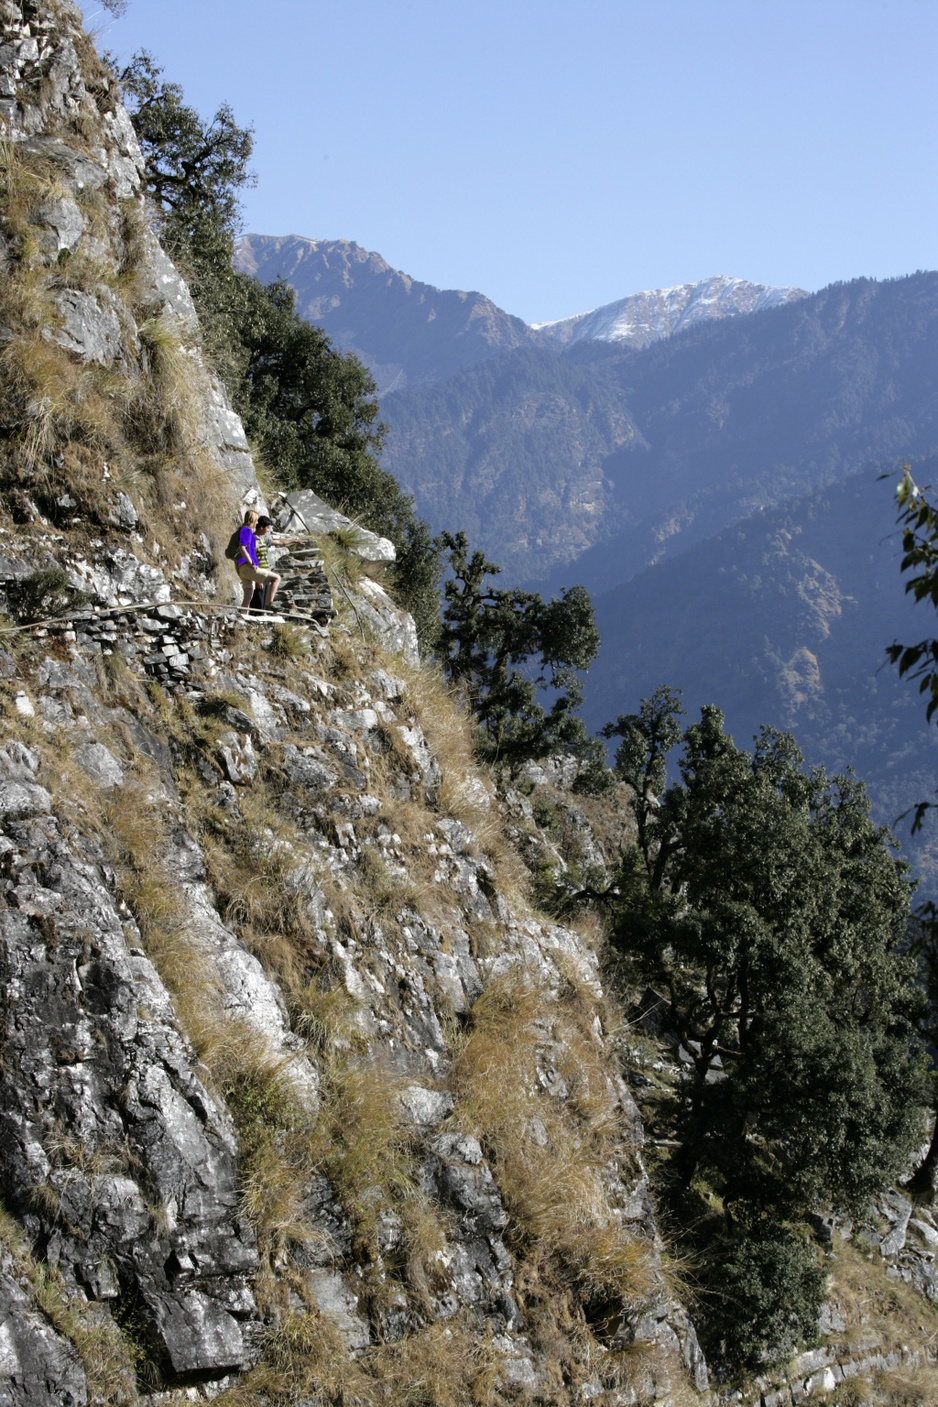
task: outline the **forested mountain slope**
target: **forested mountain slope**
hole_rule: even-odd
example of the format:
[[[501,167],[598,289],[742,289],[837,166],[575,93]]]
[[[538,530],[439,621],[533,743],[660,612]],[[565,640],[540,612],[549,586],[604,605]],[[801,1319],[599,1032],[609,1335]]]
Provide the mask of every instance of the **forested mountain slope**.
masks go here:
[[[718,702],[737,741],[745,745],[764,723],[795,732],[808,760],[838,772],[851,766],[869,785],[879,821],[890,825],[915,802],[931,797],[938,782],[938,730],[925,724],[923,702],[886,659],[885,648],[896,639],[909,643],[930,632],[928,612],[904,594],[899,573],[900,544],[894,527],[896,481],[865,472],[780,508],[758,513],[676,556],[652,567],[594,600],[603,646],[587,680],[585,712],[595,729],[662,683],[681,689],[691,717],[706,703]],[[926,823],[923,834],[913,842],[906,825],[898,827],[931,894],[935,882],[933,825]],[[923,483],[938,473],[938,458],[916,466]]]
[[[924,273],[883,283],[859,279],[776,309],[698,326],[637,353],[586,343],[565,356],[525,350],[458,374],[442,385],[387,397],[382,410],[390,428],[384,463],[415,493],[420,510],[439,526],[457,521],[511,574],[553,583],[574,578],[600,591],[759,509],[839,481],[872,462],[932,453],[938,446],[938,274]]]
[[[800,289],[771,287],[720,276],[672,288],[635,293],[586,313],[532,327],[500,309],[481,293],[435,288],[391,267],[381,256],[350,241],[247,234],[239,239],[234,250],[234,265],[267,285],[281,278],[294,289],[299,310],[307,320],[321,327],[342,350],[354,352],[374,374],[381,395],[442,380],[456,371],[518,346],[566,347],[584,340],[611,340],[641,347],[700,321],[737,316],[807,295]]]
[[[684,688],[691,703],[718,702],[744,740],[764,721],[795,728],[811,761],[854,766],[872,785],[880,818],[891,821],[930,790],[930,735],[920,729],[915,697],[883,668],[884,650],[906,618],[896,561],[877,546],[893,526],[889,493],[875,489],[876,473],[938,452],[938,273],[881,282],[859,280],[732,319],[700,323],[639,350],[587,339],[565,351],[528,345],[463,368],[434,385],[384,396],[381,414],[390,427],[383,462],[415,495],[419,509],[438,528],[458,528],[502,566],[505,580],[527,579],[553,590],[580,580],[597,596],[604,649],[586,684],[587,721],[596,728],[664,680]],[[915,845],[916,862],[929,863],[921,839]],[[849,480],[844,499],[828,493]]]

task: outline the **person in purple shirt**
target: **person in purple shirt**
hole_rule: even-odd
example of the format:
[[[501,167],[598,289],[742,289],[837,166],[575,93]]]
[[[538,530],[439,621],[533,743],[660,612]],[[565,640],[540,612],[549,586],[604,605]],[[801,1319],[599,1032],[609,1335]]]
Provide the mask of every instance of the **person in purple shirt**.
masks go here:
[[[270,611],[281,579],[278,573],[259,567],[255,529],[258,522],[258,513],[254,510],[247,510],[239,535],[241,549],[235,565],[244,590],[241,611],[247,615],[256,584],[263,590],[264,610]]]

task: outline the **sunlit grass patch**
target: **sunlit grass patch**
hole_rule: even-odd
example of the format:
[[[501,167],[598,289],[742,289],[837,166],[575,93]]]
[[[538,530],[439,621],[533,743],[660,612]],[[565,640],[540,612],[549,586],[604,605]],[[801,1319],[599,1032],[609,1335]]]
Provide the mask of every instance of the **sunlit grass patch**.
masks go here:
[[[564,1276],[581,1286],[586,1294],[616,1295],[626,1301],[642,1300],[659,1284],[657,1262],[650,1248],[630,1228],[608,1194],[608,1168],[629,1146],[598,1048],[592,1048],[582,1028],[539,983],[519,971],[491,984],[473,1008],[469,1032],[454,1061],[454,1081],[459,1097],[456,1118],[478,1136],[489,1153],[508,1208],[513,1217],[518,1251],[540,1260],[555,1258]],[[541,1072],[553,1048],[561,1052],[569,1075],[564,1099],[544,1091]]]

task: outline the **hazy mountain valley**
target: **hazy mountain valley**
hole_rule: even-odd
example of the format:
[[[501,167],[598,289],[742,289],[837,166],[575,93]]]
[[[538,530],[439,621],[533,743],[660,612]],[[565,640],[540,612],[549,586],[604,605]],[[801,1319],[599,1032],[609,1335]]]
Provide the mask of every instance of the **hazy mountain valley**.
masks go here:
[[[734,748],[712,712],[684,731],[668,707],[618,730],[615,771],[582,746],[486,766],[472,702],[422,647],[428,544],[386,468],[391,465],[435,527],[463,528],[516,579],[587,570],[606,644],[586,703],[597,724],[633,709],[678,656],[726,692],[731,721],[765,701],[842,761],[853,744],[913,751],[915,698],[897,688],[879,725],[854,623],[905,631],[879,589],[893,570],[876,555],[879,499],[866,493],[869,459],[930,452],[934,276],[835,289],[759,310],[766,291],[699,298],[703,321],[645,348],[585,340],[563,354],[479,295],[439,294],[347,246],[328,246],[319,311],[334,303],[357,350],[410,384],[381,403],[391,431],[381,469],[367,378],[250,281],[241,285],[252,344],[221,265],[231,227],[192,227],[191,292],[156,235],[177,235],[155,201],[145,105],[182,101],[143,74],[131,113],[68,0],[0,0],[0,261],[0,610],[0,1122],[0,1401],[5,1407],[176,1406],[201,1399],[236,1407],[457,1407],[829,1402],[905,1407],[938,1399],[938,1219],[930,1186],[910,1183],[934,1122],[923,1051],[928,1022],[903,945],[911,896],[857,789],[806,776],[786,742],[766,736],[756,754]],[[251,505],[273,515],[281,612],[245,616],[225,543]],[[663,808],[662,740],[683,747],[684,779]],[[762,667],[760,694],[734,649]],[[381,286],[393,306],[385,323],[371,297]],[[688,594],[710,612],[685,626]]]
[[[519,347],[514,323],[472,354],[461,333],[450,340],[464,364],[454,371],[450,352],[437,358],[436,384],[412,390],[421,375],[405,371],[405,388],[381,399],[389,433],[383,461],[415,495],[419,510],[435,528],[460,528],[510,576],[550,590],[581,581],[595,597],[604,646],[585,684],[585,716],[594,730],[664,681],[682,690],[692,711],[707,701],[721,705],[738,740],[748,740],[764,722],[795,730],[810,760],[837,770],[850,765],[870,783],[878,817],[888,825],[933,791],[932,740],[912,693],[885,666],[885,647],[896,639],[918,639],[928,628],[903,594],[891,491],[878,478],[914,461],[924,483],[938,446],[934,414],[938,360],[938,275],[924,273],[880,285],[867,279],[810,294],[719,280],[662,294],[638,296],[540,330]],[[368,316],[356,322],[358,304],[336,285],[333,309],[309,299],[344,247],[250,236],[244,243],[265,278],[284,274],[325,327],[375,365],[374,329],[385,313],[385,288],[364,284],[343,264],[356,298],[370,297]],[[931,833],[913,838],[900,826],[916,867],[931,882]],[[431,318],[419,335],[437,339],[437,319]],[[791,537],[792,549],[779,552],[779,530]],[[850,482],[847,499],[830,492]]]

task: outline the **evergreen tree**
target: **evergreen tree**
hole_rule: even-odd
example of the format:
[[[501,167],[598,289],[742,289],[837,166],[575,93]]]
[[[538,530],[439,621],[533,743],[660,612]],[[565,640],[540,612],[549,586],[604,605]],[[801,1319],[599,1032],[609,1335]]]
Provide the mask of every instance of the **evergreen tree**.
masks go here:
[[[248,166],[253,148],[253,129],[239,127],[228,104],[221,104],[210,123],[204,123],[197,111],[185,103],[181,86],[162,79],[162,71],[148,52],[139,51],[119,75],[124,97],[144,158],[148,193],[156,211],[160,236],[169,252],[195,281],[224,277],[230,269],[234,239],[239,227],[241,191],[256,181]]]
[[[574,585],[546,603],[538,594],[517,589],[494,589],[486,580],[501,570],[477,551],[470,554],[465,533],[441,536],[451,574],[444,586],[443,621],[438,653],[448,677],[463,688],[479,725],[478,746],[483,757],[510,765],[568,748],[589,755],[590,747],[582,721],[575,712],[583,696],[577,671],[587,669],[600,647],[590,600],[584,588]],[[549,709],[537,700],[543,690],[554,694]]]
[[[829,779],[821,768],[808,771],[792,736],[763,728],[752,754],[736,748],[713,706],[682,734],[681,782],[664,789],[663,751],[678,741],[676,694],[661,689],[636,715],[625,715],[612,730],[624,736],[616,766],[633,788],[643,853],[638,866],[626,866],[615,942],[638,957],[645,976],[668,993],[671,1022],[692,1061],[676,1119],[677,1148],[670,1167],[685,1217],[703,1187],[718,1197],[721,1215],[706,1211],[703,1255],[714,1286],[752,1284],[759,1266],[777,1268],[747,1302],[762,1318],[776,1297],[790,1295],[800,1306],[791,1331],[819,1308],[821,1284],[797,1224],[821,1206],[855,1214],[898,1175],[921,1133],[925,1098],[923,1049],[916,1025],[921,1009],[913,962],[903,951],[909,922],[911,887],[886,831],[873,825],[863,785],[851,776]],[[753,1354],[791,1347],[748,1322]],[[647,813],[650,778],[662,797],[652,817]],[[783,1264],[798,1283],[786,1284]]]
[[[901,570],[909,575],[904,590],[938,610],[938,508],[914,480],[910,469],[907,465],[897,488],[898,522],[902,530],[903,554]],[[938,1043],[938,906],[931,902],[920,906],[911,935],[910,949],[917,961],[926,997],[925,1031],[932,1051]],[[911,645],[894,644],[887,648],[888,655],[901,674],[918,683],[919,692],[926,697],[926,720],[931,721],[938,707],[938,639],[928,636]],[[933,1110],[934,1123],[931,1141],[925,1157],[912,1180],[913,1191],[933,1194],[938,1184],[938,1112]],[[937,803],[920,800],[913,808],[913,832],[920,829],[927,814]]]
[[[906,467],[897,489],[898,519],[903,538],[902,572],[908,574],[905,589],[918,602],[927,601],[938,611],[938,509],[914,481],[910,469]],[[938,707],[938,639],[928,636],[915,644],[906,646],[895,643],[886,649],[890,660],[897,665],[900,674],[918,683],[920,693],[927,695],[926,718],[930,722]],[[917,807],[916,826],[920,825],[926,806]]]

